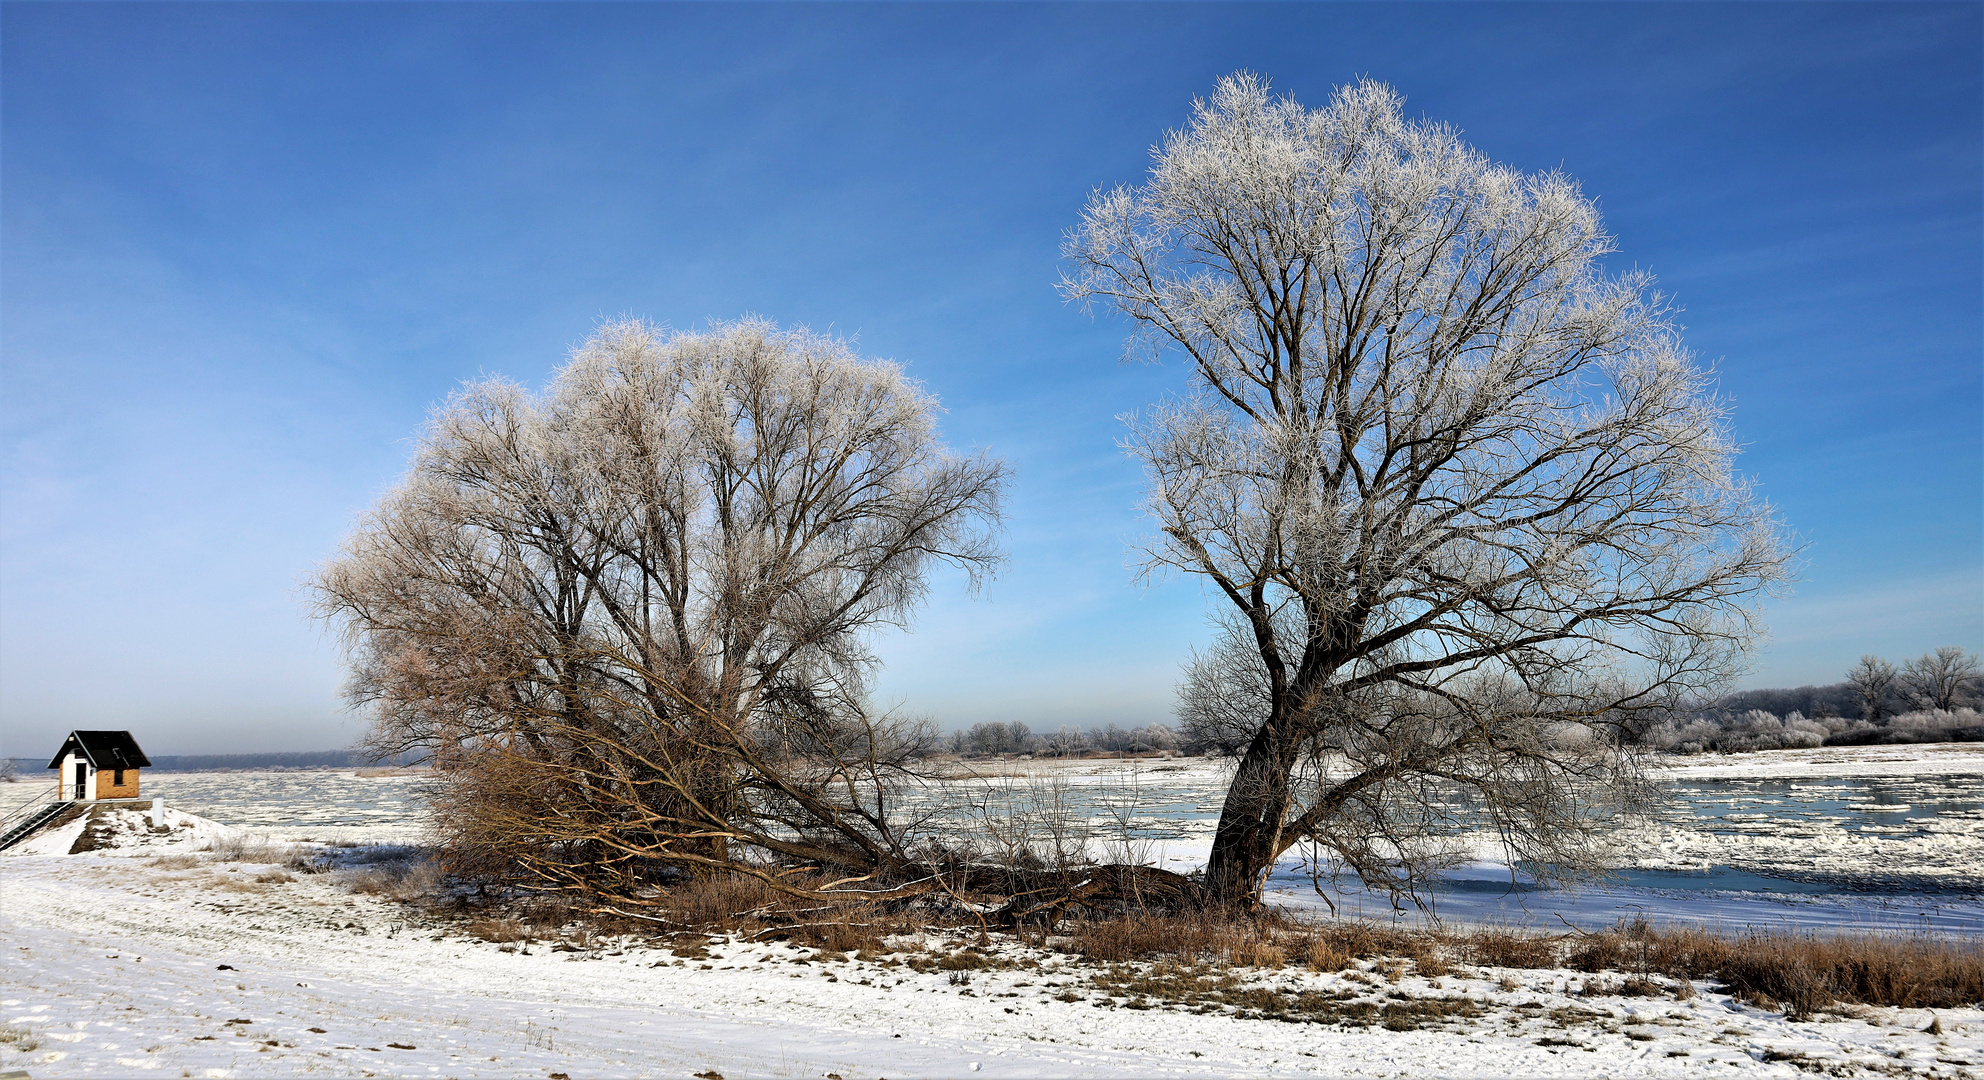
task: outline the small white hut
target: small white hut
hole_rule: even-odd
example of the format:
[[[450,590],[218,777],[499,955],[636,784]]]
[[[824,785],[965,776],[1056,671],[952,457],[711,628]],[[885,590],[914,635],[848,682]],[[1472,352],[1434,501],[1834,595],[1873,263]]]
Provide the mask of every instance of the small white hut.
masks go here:
[[[139,770],[151,764],[129,731],[78,731],[72,731],[48,767],[57,770],[58,797],[65,800],[132,799],[139,797]]]

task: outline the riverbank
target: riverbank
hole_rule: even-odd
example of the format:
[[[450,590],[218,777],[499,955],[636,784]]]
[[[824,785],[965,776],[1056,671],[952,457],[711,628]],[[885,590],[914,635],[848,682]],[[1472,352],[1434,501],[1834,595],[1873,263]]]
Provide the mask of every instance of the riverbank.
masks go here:
[[[345,869],[300,874],[267,848],[227,843],[204,855],[147,830],[137,843],[77,855],[0,856],[0,932],[12,946],[0,956],[0,1067],[71,1076],[447,1075],[452,1076],[722,1075],[800,1077],[1270,1075],[1387,1076],[1647,1076],[1854,1074],[1984,1076],[1984,1011],[1853,1006],[1800,1019],[1722,993],[1714,984],[1555,967],[1346,958],[1332,971],[1266,953],[1214,972],[1131,959],[1113,963],[941,927],[894,935],[863,953],[739,935],[608,935],[575,925],[524,935],[403,904],[362,889],[365,852],[345,850]]]
[[[1573,890],[1533,890],[1511,879],[1488,834],[1470,838],[1477,857],[1450,872],[1431,896],[1432,913],[1412,908],[1396,916],[1389,896],[1326,880],[1320,895],[1296,852],[1271,876],[1267,899],[1291,910],[1328,914],[1331,905],[1361,916],[1417,922],[1503,923],[1593,929],[1638,916],[1665,925],[1984,934],[1984,745],[1928,744],[1657,757],[1651,771],[1671,794],[1661,818],[1622,837],[1615,879]],[[905,796],[914,810],[974,801],[987,809],[1058,801],[1061,810],[1091,824],[1099,853],[1188,873],[1204,865],[1230,765],[1216,758],[1166,759],[1047,759],[970,762],[975,775],[942,782]],[[350,769],[308,773],[274,772],[146,775],[145,794],[165,797],[169,805],[286,841],[417,844],[425,841],[423,771]],[[26,783],[0,786],[0,801],[43,790]]]

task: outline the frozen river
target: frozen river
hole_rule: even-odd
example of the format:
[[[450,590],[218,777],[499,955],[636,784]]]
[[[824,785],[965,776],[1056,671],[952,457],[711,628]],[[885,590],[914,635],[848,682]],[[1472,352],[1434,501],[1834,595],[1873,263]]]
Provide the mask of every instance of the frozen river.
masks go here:
[[[1432,899],[1440,917],[1474,921],[1607,923],[1618,917],[1737,925],[1872,926],[1984,934],[1984,746],[1953,745],[1805,750],[1679,759],[1656,771],[1670,797],[1656,820],[1621,837],[1615,876],[1608,883],[1571,890],[1533,890],[1515,886],[1484,840],[1477,861],[1449,873]],[[992,814],[1041,813],[1057,803],[1089,828],[1095,855],[1149,861],[1185,872],[1203,864],[1223,793],[1224,763],[1203,759],[1129,761],[1022,761],[966,763],[984,775],[937,784],[912,800],[927,805],[965,803]],[[146,773],[143,791],[192,813],[288,839],[416,842],[421,838],[424,774],[418,771],[328,770],[298,772]],[[1272,900],[1291,907],[1329,910],[1322,894],[1346,912],[1418,919],[1422,914],[1395,915],[1389,899],[1338,883],[1316,884],[1293,859],[1271,879]],[[26,783],[0,787],[0,802],[16,802],[44,786]]]

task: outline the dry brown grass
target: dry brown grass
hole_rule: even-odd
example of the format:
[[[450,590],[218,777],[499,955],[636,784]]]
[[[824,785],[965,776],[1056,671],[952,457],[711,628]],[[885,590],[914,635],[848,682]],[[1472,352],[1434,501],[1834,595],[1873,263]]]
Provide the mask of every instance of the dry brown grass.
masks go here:
[[[1445,1027],[1481,1016],[1481,1004],[1465,997],[1378,997],[1366,989],[1351,988],[1292,990],[1250,982],[1228,967],[1213,963],[1181,963],[1167,960],[1143,965],[1111,964],[1088,980],[1087,986],[1117,1007],[1134,1010],[1169,1008],[1201,1014],[1222,1014],[1241,1018],[1341,1025],[1354,1028],[1378,1026],[1397,1031]],[[1079,1000],[1073,995],[1060,1000]]]
[[[1352,962],[1352,956],[1334,942],[1319,936],[1311,938],[1307,943],[1306,954],[1307,963],[1310,970],[1321,973],[1337,972],[1349,967]]]
[[[1657,930],[1641,920],[1593,933],[1547,934],[1511,927],[1417,930],[1353,921],[1305,925],[1275,914],[1199,911],[1179,914],[1134,913],[1062,924],[1059,937],[1039,928],[1019,935],[1022,944],[1054,947],[1104,965],[1165,965],[1199,972],[1183,982],[1199,987],[1204,970],[1252,967],[1273,970],[1295,963],[1317,972],[1347,972],[1361,965],[1395,985],[1410,973],[1432,981],[1455,975],[1496,980],[1505,992],[1523,986],[1505,973],[1456,969],[1459,963],[1490,969],[1572,969],[1590,973],[1584,987],[1590,994],[1693,997],[1693,980],[1714,980],[1739,997],[1798,1015],[1855,1005],[1943,1008],[1984,1003],[1984,942],[1901,936],[1758,933],[1722,935],[1699,929]],[[923,934],[928,913],[876,904],[825,905],[791,896],[743,874],[688,879],[661,891],[635,912],[563,908],[482,916],[470,924],[471,934],[498,943],[554,939],[570,946],[573,920],[616,934],[661,935],[681,960],[704,957],[702,933],[778,941],[869,959],[906,950],[901,940]],[[352,890],[412,899],[431,893],[439,877],[429,863],[388,863],[355,874]],[[912,966],[963,973],[980,966],[1009,964],[982,951],[987,939],[981,931],[979,948],[914,956]],[[1353,971],[1352,980],[1377,984],[1376,977]]]
[[[1720,957],[1713,974],[1734,992],[1771,1001],[1798,1016],[1838,1002],[1920,1008],[1958,1007],[1984,1002],[1984,943],[1918,937],[1900,938],[1865,935],[1810,935],[1752,935],[1734,939],[1727,953]]]
[[[874,953],[888,951],[882,940],[887,934],[904,929],[892,921],[884,919],[881,913],[866,905],[841,908],[833,919],[802,924],[793,930],[793,940],[827,951],[843,953],[864,951]]]
[[[1116,918],[1078,923],[1069,939],[1068,950],[1107,963],[1163,959],[1187,963],[1209,962],[1243,966],[1257,965],[1278,967],[1286,963],[1286,954],[1277,944],[1282,935],[1278,919],[1269,918],[1223,918],[1214,913],[1199,912],[1180,915],[1124,915]]]
[[[268,891],[270,883],[263,882],[252,876],[225,872],[215,872],[207,875],[204,882],[207,887],[241,893],[262,893]]]
[[[1364,959],[1393,983],[1410,971],[1432,980],[1452,974],[1455,961],[1496,968],[1539,969],[1566,967],[1594,974],[1613,973],[1623,978],[1587,980],[1588,993],[1626,996],[1693,996],[1692,979],[1713,979],[1739,997],[1800,1016],[1845,1004],[1947,1009],[1984,1002],[1984,942],[1924,937],[1763,933],[1728,936],[1697,929],[1658,930],[1643,922],[1625,923],[1598,933],[1551,935],[1503,927],[1456,931],[1422,931],[1351,922],[1305,927],[1272,917],[1221,918],[1216,912],[1176,916],[1134,915],[1077,924],[1067,950],[1104,963],[1150,962],[1279,968],[1292,956],[1319,972],[1341,971]],[[1504,989],[1520,985],[1503,975]]]
[[[1502,967],[1550,967],[1558,963],[1583,972],[1619,971],[1635,974],[1619,990],[1628,993],[1653,985],[1646,977],[1660,974],[1676,981],[1675,993],[1691,996],[1690,979],[1715,979],[1736,996],[1802,1016],[1839,1003],[1928,1008],[1962,1006],[1984,1001],[1984,943],[1919,936],[1754,932],[1730,936],[1697,929],[1657,930],[1640,921],[1597,933],[1553,939],[1506,930],[1476,932],[1466,938],[1469,952],[1480,962]]]
[[[1477,962],[1497,967],[1540,968],[1561,965],[1587,972],[1618,971],[1634,975],[1612,990],[1627,995],[1669,990],[1648,978],[1657,974],[1676,981],[1671,991],[1684,998],[1692,995],[1691,979],[1715,979],[1734,995],[1801,1016],[1841,1003],[1930,1008],[1968,1005],[1984,1001],[1984,943],[1919,936],[1754,932],[1730,936],[1697,929],[1656,930],[1641,921],[1596,933],[1553,938],[1505,929],[1479,930],[1461,937],[1461,950]]]
[[[766,922],[761,916],[770,916],[793,906],[788,898],[759,879],[746,875],[737,874],[699,877],[668,887],[651,913],[682,926],[715,930],[762,929]]]
[[[758,940],[783,940],[833,953],[883,953],[891,951],[883,939],[916,931],[919,927],[906,912],[868,903],[818,904],[784,893],[747,874],[705,876],[673,884],[638,909],[576,912],[572,915],[631,932],[652,933],[658,923],[673,933],[731,935]],[[813,883],[801,880],[796,885],[802,889]]]
[[[1105,920],[1078,923],[1069,939],[1068,950],[1105,963],[1164,960],[1186,963],[1209,963],[1277,969],[1288,965],[1292,956],[1315,971],[1340,971],[1357,960],[1401,956],[1412,960],[1429,978],[1444,975],[1451,970],[1437,935],[1406,932],[1354,922],[1315,926],[1295,924],[1270,914],[1226,918],[1213,911],[1180,915],[1132,914]]]
[[[1287,966],[1287,953],[1277,945],[1267,941],[1256,941],[1247,944],[1237,951],[1235,958],[1237,964],[1277,970]]]
[[[1439,952],[1429,950],[1415,957],[1415,966],[1417,974],[1429,978],[1439,978],[1451,974],[1453,969],[1449,961]]]
[[[1460,938],[1460,949],[1469,961],[1486,966],[1522,969],[1548,968],[1557,966],[1556,951],[1550,938],[1509,928],[1491,927],[1474,931]]]

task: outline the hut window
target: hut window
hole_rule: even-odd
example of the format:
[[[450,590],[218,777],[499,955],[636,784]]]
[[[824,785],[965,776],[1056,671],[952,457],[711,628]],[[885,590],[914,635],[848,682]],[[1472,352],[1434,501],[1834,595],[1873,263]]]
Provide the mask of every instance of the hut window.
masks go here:
[[[113,786],[121,788],[124,784],[124,769],[117,769],[113,771]]]

